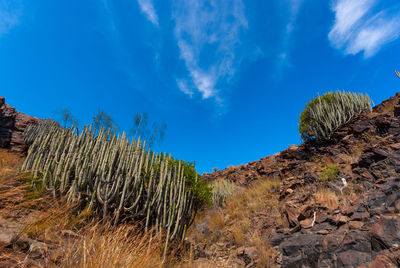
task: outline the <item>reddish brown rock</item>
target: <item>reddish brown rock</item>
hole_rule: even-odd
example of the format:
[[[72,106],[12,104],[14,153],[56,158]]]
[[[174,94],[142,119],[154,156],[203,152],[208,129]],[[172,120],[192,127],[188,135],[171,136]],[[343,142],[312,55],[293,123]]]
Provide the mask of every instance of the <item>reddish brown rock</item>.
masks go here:
[[[369,268],[396,268],[399,266],[392,262],[392,261],[388,256],[382,255],[378,255],[375,259],[369,266]]]
[[[17,111],[12,107],[6,104],[4,97],[0,97],[0,148],[7,148],[17,152],[22,152],[25,148],[23,136],[23,132],[28,125],[32,123],[38,123],[40,120],[34,117],[26,115]]]
[[[361,228],[364,224],[363,222],[357,221],[350,221],[348,224],[350,229],[354,229],[356,230],[361,229]]]
[[[301,228],[306,229],[313,227],[312,225],[313,221],[313,218],[308,218],[310,219],[307,219],[300,221]]]
[[[400,245],[400,216],[385,216],[380,219],[376,221],[374,225],[370,229],[371,233],[373,237],[373,247],[378,248],[385,249],[398,246]]]
[[[369,253],[356,251],[354,250],[347,250],[349,251],[342,252],[337,255],[338,261],[338,267],[354,267],[362,265],[368,265],[371,259],[371,257]]]

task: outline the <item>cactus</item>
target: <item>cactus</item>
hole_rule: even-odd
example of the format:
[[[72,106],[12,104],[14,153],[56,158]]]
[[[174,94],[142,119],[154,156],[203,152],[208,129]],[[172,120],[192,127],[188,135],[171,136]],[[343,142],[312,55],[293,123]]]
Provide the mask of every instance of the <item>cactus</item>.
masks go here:
[[[233,182],[221,179],[222,180],[217,180],[212,182],[212,201],[214,206],[222,206],[225,202],[238,188]]]
[[[43,135],[47,133],[54,127],[55,128],[62,128],[60,124],[56,121],[51,119],[46,119],[41,121],[37,124],[32,124],[28,125],[24,132],[24,143],[28,146],[30,146],[33,142],[35,138],[41,135]]]
[[[368,95],[337,91],[338,92],[330,92],[315,98],[308,102],[299,119],[299,131],[303,141],[307,141],[313,139],[320,141],[329,140],[333,132],[337,130],[345,124],[366,110],[371,110],[371,101]]]
[[[196,212],[207,198],[209,190],[204,182],[195,171],[193,164],[176,160],[167,154],[157,154],[146,149],[145,142],[130,140],[126,137],[125,133],[118,135],[112,131],[104,129],[97,130],[91,126],[85,126],[80,133],[75,126],[66,130],[53,122],[44,122],[38,125],[29,127],[25,134],[30,146],[21,171],[32,171],[33,176],[41,177],[45,186],[56,194],[66,195],[70,202],[80,201],[95,214],[105,219],[111,219],[115,225],[124,220],[131,219],[143,221],[146,232],[156,225],[156,231],[165,232],[167,241],[183,237]]]

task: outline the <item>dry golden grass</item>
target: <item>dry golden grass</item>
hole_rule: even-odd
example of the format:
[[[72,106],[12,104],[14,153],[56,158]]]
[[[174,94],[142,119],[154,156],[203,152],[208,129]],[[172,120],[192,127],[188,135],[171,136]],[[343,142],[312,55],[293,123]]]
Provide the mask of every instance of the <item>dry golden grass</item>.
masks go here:
[[[13,175],[17,174],[18,170],[21,165],[23,160],[22,160],[21,156],[15,153],[9,152],[8,150],[0,148],[0,178],[4,178],[4,177]]]
[[[252,235],[250,239],[251,242],[253,246],[254,246],[258,249],[259,253],[259,260],[256,265],[256,267],[262,268],[267,267],[274,267],[274,262],[273,258],[277,253],[275,249],[271,247],[271,246],[268,241],[267,242],[258,231],[255,231]]]
[[[196,218],[196,223],[207,223],[211,234],[205,234],[201,233],[193,226],[189,231],[188,238],[196,243],[202,243],[206,241],[208,245],[214,244],[217,242],[223,242],[233,247],[247,246],[256,247],[259,253],[257,260],[257,267],[272,267],[273,259],[276,253],[269,245],[265,238],[257,230],[257,226],[255,226],[255,219],[262,217],[274,218],[275,222],[281,222],[280,215],[270,214],[266,215],[271,209],[278,206],[278,191],[282,182],[278,179],[263,179],[255,182],[247,188],[240,189],[229,198],[223,208],[213,210],[204,212]],[[222,262],[217,264],[224,266],[226,264]],[[226,262],[230,263],[229,258]]]
[[[224,209],[224,214],[226,214],[230,217],[239,220],[246,218],[251,218],[250,216],[263,211],[266,207],[270,207],[276,205],[278,200],[274,194],[280,187],[281,183],[280,179],[267,179],[261,180],[255,182],[246,189],[239,191],[226,203],[226,207]]]
[[[152,231],[144,235],[136,226],[128,225],[122,225],[115,229],[108,227],[95,224],[83,232],[85,233],[78,239],[69,244],[63,251],[61,260],[53,267],[58,267],[95,268],[124,267],[128,268],[162,267],[163,261],[161,254],[162,243],[160,237],[152,235]]]
[[[329,189],[325,188],[319,188],[315,194],[314,194],[316,202],[321,204],[331,210],[335,210],[339,205],[339,198],[336,193]]]

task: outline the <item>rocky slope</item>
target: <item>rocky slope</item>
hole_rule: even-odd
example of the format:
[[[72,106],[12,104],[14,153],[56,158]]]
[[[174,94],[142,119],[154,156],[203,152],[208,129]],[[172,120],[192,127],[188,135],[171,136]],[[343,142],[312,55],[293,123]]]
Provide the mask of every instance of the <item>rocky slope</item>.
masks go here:
[[[197,220],[192,229],[197,230],[203,236],[197,237],[190,233],[188,240],[194,249],[195,267],[215,267],[221,264],[231,267],[400,267],[400,93],[373,108],[372,112],[365,113],[349,123],[334,134],[332,140],[324,144],[317,144],[310,142],[297,146],[293,146],[279,153],[248,164],[204,175],[206,179],[211,181],[221,179],[231,180],[245,189],[251,189],[251,193],[224,208],[219,214],[212,210],[208,212],[212,216]],[[0,98],[0,146],[16,151],[24,151],[22,133],[27,124],[37,122],[38,119],[19,113],[13,108],[4,103],[4,98]],[[264,246],[259,247],[250,245],[247,233],[259,233],[256,242]],[[241,231],[236,226],[247,230],[242,239],[235,238]],[[326,175],[332,166],[337,172]],[[11,184],[7,189],[15,189]],[[261,262],[262,257],[269,261]],[[227,238],[233,234],[234,239]],[[219,227],[213,229],[212,224]]]
[[[7,148],[13,151],[20,152],[24,151],[25,147],[23,137],[23,132],[28,124],[33,123],[39,122],[39,119],[24,114],[19,112],[14,108],[5,103],[5,98],[0,96],[0,148]]]
[[[266,217],[260,227],[264,237],[278,252],[274,264],[285,267],[400,267],[400,116],[400,93],[374,108],[372,112],[365,113],[346,125],[334,134],[332,141],[324,144],[317,144],[310,142],[297,146],[293,146],[279,153],[245,165],[223,170],[203,176],[208,180],[227,179],[233,181],[238,185],[249,185],[252,181],[271,178],[281,178],[282,184],[279,194],[279,209],[282,220],[273,222]],[[340,171],[328,180],[321,180],[323,170],[333,166]]]

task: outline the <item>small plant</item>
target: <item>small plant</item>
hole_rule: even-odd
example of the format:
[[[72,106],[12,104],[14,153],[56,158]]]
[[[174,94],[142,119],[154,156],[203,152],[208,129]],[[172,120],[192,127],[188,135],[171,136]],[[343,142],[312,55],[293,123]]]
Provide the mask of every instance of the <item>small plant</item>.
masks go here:
[[[312,99],[306,106],[299,118],[299,131],[303,141],[308,141],[313,139],[320,141],[329,140],[333,133],[345,124],[366,110],[371,110],[371,101],[368,95],[346,92],[336,91],[338,92],[330,92]]]
[[[332,180],[337,179],[340,173],[340,167],[336,165],[332,165],[325,168],[323,168],[321,173],[320,174],[320,178],[325,182]]]
[[[213,205],[216,206],[222,206],[229,197],[236,191],[238,187],[233,182],[225,180],[221,179],[223,180],[217,180],[213,182],[212,183],[212,197]]]

